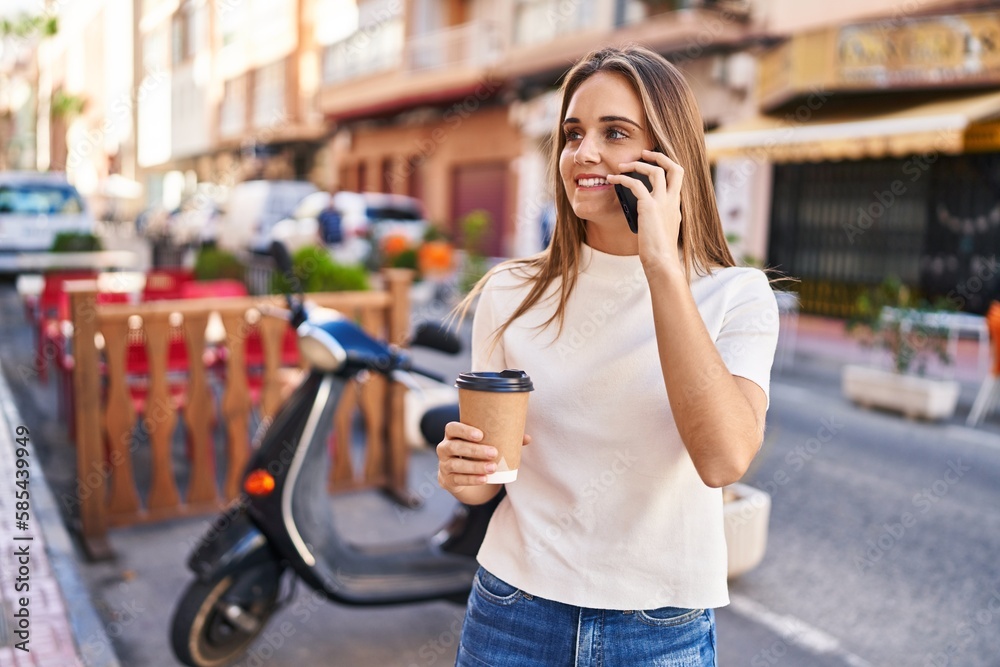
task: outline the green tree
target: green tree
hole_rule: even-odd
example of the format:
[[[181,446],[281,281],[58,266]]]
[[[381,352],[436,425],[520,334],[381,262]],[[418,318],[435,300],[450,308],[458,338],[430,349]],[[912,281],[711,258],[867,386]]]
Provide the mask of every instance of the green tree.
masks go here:
[[[44,37],[54,36],[58,31],[58,19],[52,16],[32,15],[22,13],[15,19],[0,19],[0,37],[17,37],[23,39],[36,35]]]

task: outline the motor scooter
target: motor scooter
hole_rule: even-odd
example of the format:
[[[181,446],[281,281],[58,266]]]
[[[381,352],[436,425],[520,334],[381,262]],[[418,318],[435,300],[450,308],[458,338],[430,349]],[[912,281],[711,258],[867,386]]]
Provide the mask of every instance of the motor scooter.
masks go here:
[[[433,373],[414,366],[406,352],[376,340],[334,310],[306,307],[300,288],[296,297],[286,294],[292,324],[296,327],[300,351],[311,369],[266,428],[244,474],[243,493],[220,514],[192,552],[187,563],[196,576],[176,605],[171,628],[171,645],[178,660],[193,667],[218,667],[237,659],[263,630],[270,617],[288,600],[283,579],[300,580],[335,603],[360,606],[401,604],[440,600],[465,604],[477,569],[476,556],[489,520],[503,493],[481,506],[458,505],[442,529],[416,540],[388,546],[366,547],[351,543],[339,534],[333,521],[326,481],[328,466],[327,444],[334,415],[348,382],[363,372],[378,372],[398,381],[412,380],[408,372],[442,380]],[[458,418],[457,406],[444,406],[429,410],[420,423],[426,441],[436,443],[443,438],[444,424]],[[419,328],[411,344],[421,344],[445,351],[458,351],[457,339],[443,334],[441,328]],[[287,250],[278,243],[271,249],[280,270],[295,283]]]

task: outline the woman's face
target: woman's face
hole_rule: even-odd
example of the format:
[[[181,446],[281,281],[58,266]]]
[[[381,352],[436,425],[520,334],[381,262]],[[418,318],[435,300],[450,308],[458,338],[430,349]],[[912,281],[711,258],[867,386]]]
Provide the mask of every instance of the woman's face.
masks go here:
[[[620,173],[619,163],[640,160],[642,149],[652,149],[653,145],[640,99],[625,78],[615,73],[598,72],[585,80],[575,91],[569,102],[562,127],[566,141],[559,162],[560,174],[570,205],[578,217],[597,227],[594,231],[614,232],[627,230],[623,214],[612,185],[603,180],[606,175]]]

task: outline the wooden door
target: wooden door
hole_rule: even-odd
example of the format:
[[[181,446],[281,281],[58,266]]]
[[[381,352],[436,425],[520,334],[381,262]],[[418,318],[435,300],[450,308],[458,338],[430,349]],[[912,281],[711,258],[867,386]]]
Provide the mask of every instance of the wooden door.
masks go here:
[[[454,168],[452,182],[452,232],[457,242],[462,245],[461,221],[471,211],[479,209],[487,211],[491,219],[491,224],[482,241],[480,250],[490,257],[506,256],[506,236],[510,226],[507,219],[508,166],[506,162],[491,162],[458,166]]]

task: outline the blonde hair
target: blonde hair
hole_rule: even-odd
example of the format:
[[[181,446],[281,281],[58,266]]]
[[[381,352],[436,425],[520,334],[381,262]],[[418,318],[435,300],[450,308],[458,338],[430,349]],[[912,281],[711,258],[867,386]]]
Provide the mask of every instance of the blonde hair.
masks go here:
[[[556,217],[552,238],[548,247],[537,255],[504,261],[485,275],[454,310],[460,319],[464,318],[471,304],[495,272],[517,268],[531,287],[526,297],[494,333],[493,344],[497,343],[511,323],[536,305],[556,278],[561,279],[556,311],[541,327],[546,328],[555,320],[558,324],[557,336],[562,330],[567,301],[574,287],[579,270],[581,246],[587,239],[585,223],[572,211],[559,170],[559,163],[566,141],[561,125],[572,97],[582,83],[597,72],[615,73],[628,81],[641,101],[651,136],[659,150],[685,169],[681,195],[683,218],[678,239],[686,274],[690,283],[692,264],[699,275],[705,275],[711,268],[736,266],[725,238],[717,208],[705,146],[702,118],[695,98],[679,70],[661,56],[642,46],[597,49],[579,61],[567,74],[561,89],[562,99],[559,118],[553,135],[550,165],[550,177],[555,195]]]

